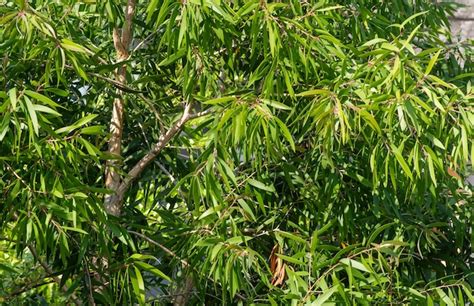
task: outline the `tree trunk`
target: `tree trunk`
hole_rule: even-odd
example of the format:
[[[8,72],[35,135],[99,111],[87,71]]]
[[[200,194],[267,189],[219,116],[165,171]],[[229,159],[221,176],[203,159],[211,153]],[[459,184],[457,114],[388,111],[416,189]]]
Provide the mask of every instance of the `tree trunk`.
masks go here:
[[[121,90],[117,90],[117,97],[114,99],[112,115],[110,126],[111,137],[109,141],[109,147],[108,152],[116,157],[117,159],[108,160],[106,164],[105,175],[105,187],[113,191],[115,194],[106,195],[104,205],[107,212],[112,215],[119,216],[121,212],[121,204],[122,200],[118,193],[121,182],[120,175],[117,170],[120,164],[119,160],[121,157],[121,143],[124,124],[125,99],[124,94]],[[133,31],[132,26],[135,7],[135,0],[128,0],[125,12],[125,21],[120,34],[118,29],[114,27],[113,34],[114,45],[117,53],[117,61],[122,62],[128,59],[129,55],[129,48],[132,38]],[[126,84],[126,65],[124,64],[117,70],[116,79],[119,84]]]

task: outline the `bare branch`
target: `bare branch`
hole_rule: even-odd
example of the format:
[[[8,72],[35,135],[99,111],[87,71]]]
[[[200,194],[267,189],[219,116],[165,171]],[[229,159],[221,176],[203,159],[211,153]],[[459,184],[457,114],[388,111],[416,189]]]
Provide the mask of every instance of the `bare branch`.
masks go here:
[[[126,178],[122,182],[117,193],[121,196],[123,196],[124,192],[128,189],[130,185],[143,171],[156,157],[166,146],[170,141],[181,129],[185,123],[189,120],[190,116],[191,103],[188,103],[185,107],[184,111],[181,117],[166,133],[161,135],[159,140],[151,150],[130,170]]]
[[[128,173],[126,177],[123,179],[118,188],[114,189],[116,191],[115,195],[111,195],[106,203],[106,209],[107,207],[111,210],[107,210],[110,214],[113,209],[115,215],[119,215],[124,195],[134,180],[138,178],[151,162],[155,159],[174,137],[179,133],[186,122],[193,119],[210,114],[210,110],[200,112],[192,114],[189,114],[193,104],[187,103],[185,107],[182,115],[179,120],[175,122],[167,132],[161,135],[158,141],[149,152],[136,163]]]

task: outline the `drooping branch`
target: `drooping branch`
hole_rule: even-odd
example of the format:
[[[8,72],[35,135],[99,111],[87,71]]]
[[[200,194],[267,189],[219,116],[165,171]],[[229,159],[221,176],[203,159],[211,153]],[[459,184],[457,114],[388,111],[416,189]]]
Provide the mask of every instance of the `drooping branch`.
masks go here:
[[[110,128],[111,136],[109,140],[109,147],[108,152],[118,158],[121,158],[121,144],[124,125],[124,112],[125,103],[124,94],[121,90],[117,90],[117,98],[114,99]],[[135,9],[135,0],[128,0],[125,10],[125,21],[120,34],[117,28],[113,28],[113,36],[114,46],[116,50],[118,63],[124,61],[128,58],[129,54],[128,50],[133,36],[132,26]],[[107,161],[105,173],[105,187],[112,190],[116,193],[121,182],[120,175],[116,169],[118,165],[117,159]],[[109,214],[116,215],[120,215],[120,208],[115,201],[116,195],[112,194],[106,196],[104,204],[106,210]],[[116,77],[118,83],[122,84],[126,84],[126,65],[122,65],[118,70]]]

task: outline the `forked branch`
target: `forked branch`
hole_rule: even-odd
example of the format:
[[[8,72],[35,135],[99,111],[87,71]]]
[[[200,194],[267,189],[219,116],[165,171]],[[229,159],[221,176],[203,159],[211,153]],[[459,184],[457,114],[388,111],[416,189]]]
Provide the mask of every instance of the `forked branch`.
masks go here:
[[[168,144],[181,130],[187,121],[202,116],[208,115],[211,111],[205,111],[191,114],[190,112],[192,105],[190,103],[186,104],[182,115],[170,128],[167,132],[161,135],[158,141],[149,152],[136,163],[121,182],[111,200],[110,204],[120,209],[125,193],[128,189],[134,180],[136,180],[146,168],[162,151]]]

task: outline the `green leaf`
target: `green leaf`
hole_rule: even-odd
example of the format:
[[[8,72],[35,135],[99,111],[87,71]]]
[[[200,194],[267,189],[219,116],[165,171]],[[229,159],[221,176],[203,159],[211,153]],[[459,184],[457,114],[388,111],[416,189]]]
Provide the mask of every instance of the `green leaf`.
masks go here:
[[[188,29],[187,28],[187,7],[189,6],[183,6],[181,16],[181,22],[178,37],[178,47],[181,47],[183,39],[184,36]]]
[[[362,118],[367,121],[367,122],[371,127],[373,129],[378,133],[381,134],[381,130],[380,127],[375,119],[370,113],[365,110],[362,109],[358,111]]]
[[[450,299],[450,298],[442,289],[438,288],[435,289],[442,301],[448,306],[455,306],[455,305],[454,301]]]
[[[306,91],[296,94],[296,96],[304,96],[302,97],[309,96],[313,96],[318,95],[327,96],[331,94],[331,91],[330,91],[326,89],[316,89],[312,90]]]
[[[426,297],[417,290],[413,288],[408,288],[408,291],[413,295],[420,299],[426,300]]]
[[[105,127],[101,125],[94,125],[96,126],[91,126],[83,128],[80,131],[81,134],[88,135],[100,135],[104,133],[104,131]]]
[[[279,234],[279,235],[289,239],[293,241],[301,243],[305,245],[306,245],[307,241],[304,239],[296,235],[285,231],[279,230],[274,232]]]
[[[287,110],[292,110],[292,108],[282,103],[276,101],[265,99],[260,100],[266,104],[278,109]]]
[[[279,126],[281,130],[282,133],[289,143],[292,150],[295,151],[295,144],[291,134],[289,130],[285,124],[279,119],[276,117],[274,117],[273,120],[275,120]]]
[[[72,125],[61,128],[56,130],[56,133],[60,134],[61,133],[68,133],[76,129],[81,127],[95,119],[98,115],[96,114],[90,114],[78,120]]]
[[[171,55],[170,56],[159,63],[158,66],[165,66],[169,65],[173,63],[184,56],[185,54],[186,56],[187,50],[184,48],[182,48],[175,53]]]
[[[213,105],[216,104],[223,104],[236,101],[237,99],[236,97],[232,96],[227,96],[229,97],[225,97],[215,98],[201,103],[206,104]]]
[[[404,26],[417,17],[418,17],[427,13],[429,12],[427,11],[423,11],[418,13],[417,13],[411,16],[404,21],[400,26],[402,28],[404,28]]]
[[[153,15],[155,12],[157,6],[160,1],[161,0],[151,0],[147,7],[146,13],[147,11],[146,23],[149,24]]]
[[[387,229],[391,227],[397,223],[393,222],[390,222],[392,223],[388,223],[381,226],[378,226],[375,231],[371,234],[367,241],[367,245],[370,245],[375,239],[381,233]]]
[[[318,12],[323,12],[335,10],[342,8],[344,8],[344,6],[338,5],[334,5],[336,6],[331,6],[320,9],[315,10]]]
[[[137,267],[134,267],[133,273],[132,271],[130,271],[130,275],[133,288],[136,296],[140,305],[145,305],[145,288],[143,278],[140,271]]]
[[[89,235],[89,233],[79,228],[74,227],[62,226],[62,229],[69,231],[74,231],[85,235]]]
[[[424,74],[427,75],[430,73],[436,62],[441,52],[441,50],[435,53],[435,54],[430,60]]]
[[[225,241],[226,244],[238,244],[245,243],[250,240],[254,238],[255,237],[245,236],[238,236],[230,238]]]
[[[340,260],[341,264],[342,262],[343,264],[361,271],[370,273],[371,271],[366,268],[363,264],[353,259],[348,258],[344,258]]]
[[[268,19],[267,24],[268,33],[269,37],[268,40],[270,45],[270,49],[272,56],[275,56],[276,54],[276,44],[277,44],[272,22],[269,20]]]
[[[374,45],[379,43],[386,42],[386,39],[380,38],[375,38],[373,39],[369,41],[368,41],[361,46],[366,47]]]
[[[436,174],[434,169],[433,160],[431,155],[428,155],[427,157],[429,173],[434,185],[437,186]]]
[[[33,105],[34,110],[39,112],[48,113],[59,117],[62,116],[61,114],[54,110],[46,106],[42,105]]]
[[[53,88],[49,87],[51,88],[44,88],[45,92],[51,92],[59,96],[63,97],[67,97],[69,94],[70,93],[66,90],[61,89],[57,88]]]
[[[246,213],[249,214],[249,215],[253,221],[256,221],[255,215],[250,207],[246,202],[246,201],[240,198],[240,199],[237,200],[239,204]]]
[[[237,180],[235,176],[234,172],[229,166],[226,162],[220,159],[219,158],[219,162],[222,166],[225,172],[226,176],[230,178],[234,184],[235,185],[237,186]]]
[[[16,88],[13,88],[9,90],[8,95],[9,93],[10,102],[12,106],[13,111],[16,111],[17,99],[17,93]]]
[[[37,100],[55,108],[58,107],[60,107],[60,105],[53,101],[49,98],[41,94],[29,90],[25,90],[24,93],[32,98],[36,99]]]
[[[248,183],[253,186],[259,189],[264,190],[270,192],[275,192],[275,188],[271,185],[266,185],[263,183],[253,179],[248,179]]]
[[[400,49],[392,44],[387,42],[381,44],[381,48],[391,51],[393,51],[397,53],[400,52]]]
[[[288,256],[286,256],[282,254],[276,254],[279,258],[283,259],[283,260],[288,262],[291,263],[304,266],[305,264],[304,262],[295,258]]]
[[[30,99],[26,96],[24,96],[24,99],[28,113],[32,123],[34,131],[37,136],[39,135],[39,125],[36,113],[34,109],[34,107]]]
[[[169,277],[160,270],[157,268],[147,263],[140,261],[135,261],[134,264],[136,266],[140,267],[140,268],[149,272],[155,275],[156,276],[166,280],[170,282],[172,282],[171,278]]]
[[[86,54],[88,53],[88,50],[84,47],[68,39],[62,39],[61,42],[61,47],[68,50],[75,52],[78,52]]]
[[[324,292],[317,297],[317,298],[311,305],[317,306],[321,306],[322,305],[329,299],[330,299],[333,294],[338,290],[338,286],[334,286],[329,289],[325,290],[324,291]]]
[[[394,154],[398,162],[407,176],[411,179],[413,180],[413,176],[411,171],[408,165],[404,159],[398,148],[391,144],[392,153]]]

